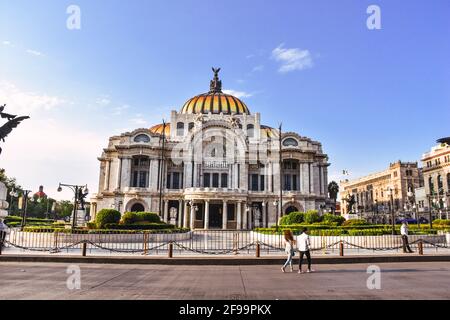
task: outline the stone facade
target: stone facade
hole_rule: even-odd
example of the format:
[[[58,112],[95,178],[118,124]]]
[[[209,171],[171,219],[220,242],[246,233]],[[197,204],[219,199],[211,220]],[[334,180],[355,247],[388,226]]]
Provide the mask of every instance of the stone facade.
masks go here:
[[[408,191],[414,192],[415,188],[420,187],[423,183],[421,171],[418,167],[417,162],[403,162],[400,161],[390,164],[389,168],[381,172],[376,173],[354,180],[350,180],[341,181],[340,186],[342,203],[342,214],[348,214],[347,202],[344,199],[353,194],[355,197],[356,203],[353,209],[353,213],[355,213],[362,217],[381,222],[383,217],[389,217],[388,214],[394,210],[394,212],[405,211],[405,204],[408,209],[412,202],[408,197]],[[392,190],[392,198],[389,191],[389,190]]]
[[[203,229],[248,229],[273,225],[281,215],[278,201],[280,193],[280,147],[279,130],[262,125],[259,113],[251,114],[245,104],[236,97],[222,93],[221,83],[216,74],[209,92],[188,100],[179,113],[172,110],[169,123],[136,130],[111,137],[99,160],[100,164],[99,189],[91,200],[92,215],[104,208],[115,208],[122,212],[131,211],[150,211],[159,213],[164,221],[174,221],[179,226]],[[282,133],[281,142],[283,200],[281,213],[318,209],[328,201],[327,193],[328,157],[324,154],[320,143],[293,132]]]
[[[426,207],[431,208],[439,214],[445,213],[448,215],[450,192],[450,147],[449,143],[441,143],[432,148],[430,152],[423,154],[421,161],[422,161],[424,181],[425,191],[427,201],[426,202]]]

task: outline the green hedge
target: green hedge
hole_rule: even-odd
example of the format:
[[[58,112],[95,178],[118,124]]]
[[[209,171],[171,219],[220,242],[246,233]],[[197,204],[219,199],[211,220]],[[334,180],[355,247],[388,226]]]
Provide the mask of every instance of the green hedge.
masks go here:
[[[121,216],[120,212],[116,210],[112,209],[102,209],[96,214],[95,221],[97,228],[101,228],[100,229],[104,228],[106,224],[117,223],[119,223]]]
[[[26,219],[27,224],[28,223],[33,223],[50,224],[55,222],[55,220],[51,219],[46,219],[27,217]],[[4,218],[4,222],[9,225],[8,223],[13,222],[19,222],[19,224],[22,220],[22,217],[16,216],[7,216]]]
[[[437,220],[433,220],[433,224],[439,225],[442,226],[450,226],[450,220],[444,219],[435,219]]]
[[[173,225],[162,223],[140,223],[138,224],[106,224],[105,227],[106,229],[117,230],[156,230],[169,229],[173,229],[176,227]]]
[[[24,230],[25,232],[42,233],[63,233],[86,234],[142,234],[146,233],[150,234],[171,233],[185,233],[191,230],[182,228],[163,229],[145,230],[132,230],[110,229],[97,229],[93,230],[83,229],[76,229],[72,231],[71,229],[55,228],[30,227],[25,227]]]
[[[129,225],[141,222],[154,223],[160,223],[161,221],[160,217],[156,213],[146,212],[125,212],[120,221],[120,223],[125,225]]]
[[[343,222],[343,225],[346,226],[357,226],[366,225],[368,224],[366,220],[362,219],[351,219]]]

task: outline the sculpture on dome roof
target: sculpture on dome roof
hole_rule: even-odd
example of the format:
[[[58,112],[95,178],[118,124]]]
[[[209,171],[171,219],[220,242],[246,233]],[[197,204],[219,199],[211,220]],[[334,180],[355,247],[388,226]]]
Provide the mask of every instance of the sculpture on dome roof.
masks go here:
[[[214,77],[212,81],[211,79],[210,86],[210,92],[213,93],[221,93],[222,91],[222,83],[220,79],[219,81],[218,73],[220,72],[221,68],[214,68],[213,66],[212,70],[214,73]]]

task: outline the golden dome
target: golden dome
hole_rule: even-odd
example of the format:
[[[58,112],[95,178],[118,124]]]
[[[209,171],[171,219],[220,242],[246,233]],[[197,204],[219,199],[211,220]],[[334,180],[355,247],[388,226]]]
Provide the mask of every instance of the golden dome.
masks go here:
[[[251,114],[244,102],[237,98],[229,94],[222,93],[222,84],[218,77],[218,72],[221,70],[213,68],[214,74],[214,78],[210,84],[210,92],[198,95],[188,100],[183,106],[180,113],[185,114],[200,114],[198,113],[206,114],[210,113],[217,114],[223,113],[224,114]]]
[[[151,133],[159,134],[161,135],[163,131],[163,124],[157,124],[149,129]],[[170,123],[166,123],[165,126],[165,134],[166,136],[170,136]]]

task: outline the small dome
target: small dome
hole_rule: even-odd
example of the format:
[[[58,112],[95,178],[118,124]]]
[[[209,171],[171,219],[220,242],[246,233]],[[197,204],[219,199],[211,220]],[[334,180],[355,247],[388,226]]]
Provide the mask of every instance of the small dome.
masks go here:
[[[157,134],[162,134],[163,130],[163,124],[157,124],[149,129],[150,131],[151,132]],[[166,123],[165,126],[165,134],[166,136],[170,136],[170,123]]]
[[[188,100],[183,106],[180,113],[185,114],[206,114],[210,113],[217,114],[223,113],[228,115],[235,114],[250,114],[248,107],[239,99],[229,94],[222,93],[222,82],[219,80],[218,75],[220,68],[217,69],[213,68],[214,74],[214,78],[210,84],[210,92],[198,95]]]

